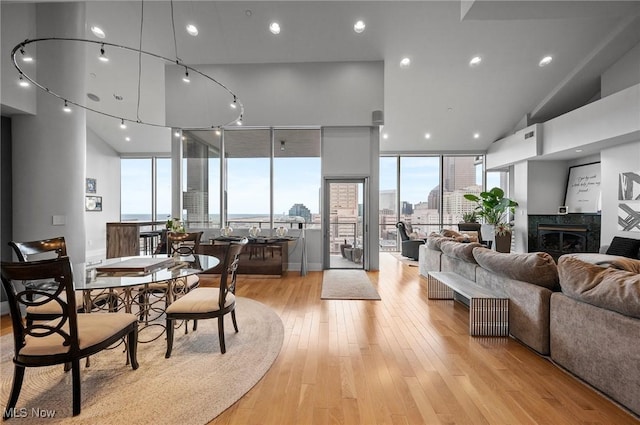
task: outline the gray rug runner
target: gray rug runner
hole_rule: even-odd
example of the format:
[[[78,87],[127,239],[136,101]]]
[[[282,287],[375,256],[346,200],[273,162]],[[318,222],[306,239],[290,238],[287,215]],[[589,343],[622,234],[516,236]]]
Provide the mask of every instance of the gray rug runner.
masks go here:
[[[358,300],[379,300],[381,299],[378,293],[371,283],[365,271],[363,270],[325,270],[323,273],[323,281],[322,286],[321,299],[335,299]]]
[[[270,368],[280,351],[283,343],[284,331],[282,321],[272,309],[254,300],[237,297],[237,316],[239,333],[235,333],[229,316],[225,322],[226,354],[220,354],[217,330],[217,320],[200,320],[197,331],[184,335],[184,326],[176,330],[171,359],[164,359],[166,343],[164,338],[138,346],[139,369],[134,371],[124,363],[126,358],[121,347],[105,351],[91,357],[91,367],[85,368],[82,361],[82,410],[80,416],[72,417],[72,398],[71,373],[64,373],[63,366],[27,368],[17,408],[26,413],[24,418],[14,418],[11,422],[23,424],[176,424],[180,423],[205,424],[217,416],[251,389]],[[13,376],[13,335],[9,334],[0,338],[0,369],[2,383],[0,405],[5,408]],[[45,419],[35,417],[34,413],[37,409],[56,412],[54,417]]]

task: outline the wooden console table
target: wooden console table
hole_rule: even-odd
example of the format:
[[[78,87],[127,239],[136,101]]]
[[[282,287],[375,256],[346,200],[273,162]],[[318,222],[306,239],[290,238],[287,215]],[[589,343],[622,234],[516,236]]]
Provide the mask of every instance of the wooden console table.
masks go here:
[[[281,276],[288,270],[288,259],[289,243],[295,240],[291,238],[250,238],[248,243],[239,258],[237,273],[242,274],[260,275]],[[225,253],[225,245],[236,238],[221,238],[212,239],[212,243],[201,243],[198,248],[197,253],[214,256],[222,259]],[[221,265],[206,272],[216,274],[221,274]]]

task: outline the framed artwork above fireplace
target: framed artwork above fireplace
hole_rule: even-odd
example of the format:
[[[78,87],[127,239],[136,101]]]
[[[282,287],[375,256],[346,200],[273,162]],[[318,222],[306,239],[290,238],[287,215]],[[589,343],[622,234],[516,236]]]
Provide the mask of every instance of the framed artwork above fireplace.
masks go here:
[[[570,167],[567,181],[564,206],[567,206],[568,213],[601,213],[601,173],[600,162],[595,162],[576,166]]]

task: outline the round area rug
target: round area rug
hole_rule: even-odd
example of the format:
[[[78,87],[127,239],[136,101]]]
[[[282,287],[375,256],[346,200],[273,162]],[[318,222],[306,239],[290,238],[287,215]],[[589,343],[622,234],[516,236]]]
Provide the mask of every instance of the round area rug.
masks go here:
[[[38,368],[27,368],[21,392],[18,401],[15,422],[22,424],[88,424],[159,423],[206,424],[234,403],[254,386],[273,364],[282,347],[284,332],[282,321],[272,309],[254,300],[238,297],[236,310],[239,332],[235,334],[229,314],[225,318],[225,330],[226,354],[220,354],[217,330],[217,319],[199,320],[197,331],[188,330],[190,334],[184,335],[184,326],[175,331],[172,357],[165,360],[166,340],[162,338],[150,343],[138,344],[138,360],[140,367],[136,370],[125,364],[126,356],[121,346],[92,356],[89,369],[81,362],[82,399],[80,416],[72,417],[72,396],[71,373],[65,373],[62,365]],[[0,371],[2,376],[1,405],[6,406],[13,376],[13,334],[0,337]]]

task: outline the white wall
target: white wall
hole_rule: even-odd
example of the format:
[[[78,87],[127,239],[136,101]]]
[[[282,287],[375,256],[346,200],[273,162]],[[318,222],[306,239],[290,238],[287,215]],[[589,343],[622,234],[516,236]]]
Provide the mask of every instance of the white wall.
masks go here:
[[[640,83],[640,42],[606,71],[601,75],[601,96],[604,97],[624,89]]]
[[[36,4],[8,4],[3,1],[0,5],[1,11],[1,30],[0,42],[2,54],[0,58],[1,95],[2,111],[36,114],[36,94],[37,88],[32,85],[28,88],[22,88],[17,84],[19,74],[12,62],[10,54],[14,46],[28,38],[35,38],[36,14]],[[36,63],[28,64],[21,62],[25,72],[29,75],[35,76]],[[35,58],[37,53],[34,43],[27,49]]]
[[[564,205],[564,201],[568,171],[568,167],[566,161],[530,161],[528,168],[528,182],[527,186],[528,200],[528,214],[534,215],[537,214],[557,214],[558,206]]]
[[[369,177],[368,209],[365,213],[368,218],[369,234],[368,250],[369,254],[369,270],[378,270],[379,264],[379,129],[375,127],[337,127],[333,128],[323,128],[322,137],[322,171],[323,183],[325,178],[342,178],[347,177],[362,178]],[[325,189],[323,184],[322,193]]]
[[[514,226],[512,230],[512,247],[514,252],[528,252],[528,223],[529,205],[528,201],[529,179],[529,167],[532,161],[523,161],[512,166],[510,170],[510,176],[512,183],[510,194],[510,198],[516,201],[519,205],[515,212]]]
[[[103,198],[103,210],[99,212],[95,211],[85,212],[86,240],[87,260],[106,259],[106,222],[116,222],[120,220],[120,184],[121,180],[120,169],[120,155],[103,140],[91,130],[87,130],[86,174],[87,178],[95,178],[97,182],[95,195]]]
[[[372,119],[371,115],[373,110],[382,110],[384,105],[383,92],[384,83],[383,62],[370,62],[318,63],[212,65],[201,65],[198,69],[215,78],[234,91],[247,107],[243,121],[245,126],[299,126],[303,125],[332,126],[371,125]],[[208,96],[201,96],[211,87],[211,83],[206,84],[201,80],[192,79],[192,83],[187,87],[180,81],[185,69],[175,66],[168,66],[166,70],[166,100],[167,124],[181,123],[183,127],[200,126],[213,120],[218,124],[222,121],[216,118],[223,117],[229,120],[233,118],[229,106],[230,97],[219,90]],[[183,103],[180,99],[188,99]]]
[[[632,143],[601,150],[601,163],[602,179],[601,183],[602,191],[601,242],[604,245],[609,244],[614,236],[619,236],[640,239],[640,232],[625,232],[617,230],[618,205],[622,202],[618,200],[618,177],[619,173],[631,171],[640,172],[640,140]],[[640,211],[640,201],[627,202],[634,206],[636,211]]]

